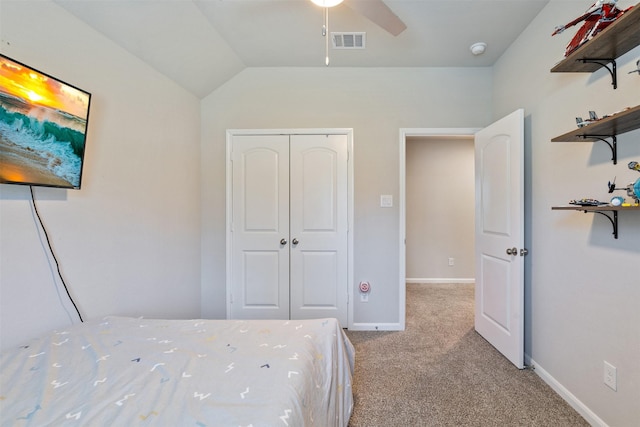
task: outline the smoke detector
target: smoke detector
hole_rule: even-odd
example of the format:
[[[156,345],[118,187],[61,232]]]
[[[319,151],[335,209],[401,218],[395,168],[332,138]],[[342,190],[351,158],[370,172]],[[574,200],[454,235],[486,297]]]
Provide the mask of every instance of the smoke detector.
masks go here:
[[[479,42],[472,44],[470,47],[472,54],[477,56],[482,54],[486,51],[487,44],[483,42]]]

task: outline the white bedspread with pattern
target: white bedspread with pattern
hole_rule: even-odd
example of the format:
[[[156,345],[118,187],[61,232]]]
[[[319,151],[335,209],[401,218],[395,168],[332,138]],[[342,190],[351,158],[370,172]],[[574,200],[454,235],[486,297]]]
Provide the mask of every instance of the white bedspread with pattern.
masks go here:
[[[335,319],[284,321],[278,320],[154,320],[117,317],[110,317],[88,322],[57,331],[0,355],[0,421],[2,426],[112,426],[311,426],[347,426],[353,405],[351,385],[354,365],[354,348]]]

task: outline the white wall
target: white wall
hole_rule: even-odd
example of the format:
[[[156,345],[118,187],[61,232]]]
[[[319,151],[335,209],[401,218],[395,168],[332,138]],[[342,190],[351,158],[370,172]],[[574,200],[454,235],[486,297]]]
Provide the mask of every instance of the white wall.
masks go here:
[[[566,204],[570,199],[591,197],[608,202],[607,182],[617,176],[617,183],[625,185],[640,176],[627,169],[627,162],[640,159],[640,130],[618,137],[618,165],[612,165],[610,149],[603,143],[551,143],[549,139],[574,129],[576,116],[588,117],[588,110],[595,110],[601,115],[637,105],[640,99],[640,76],[629,74],[640,57],[640,48],[636,48],[618,60],[618,89],[613,91],[608,71],[602,70],[589,74],[558,74],[548,72],[562,57],[565,45],[576,32],[568,30],[560,36],[549,37],[555,26],[568,22],[583,12],[585,5],[574,1],[551,1],[495,66],[494,81],[494,117],[498,118],[519,107],[524,107],[526,116],[527,192],[526,208],[529,220],[526,235],[530,254],[527,259],[526,352],[551,381],[557,381],[561,392],[571,393],[594,423],[603,422],[612,426],[636,426],[640,417],[640,368],[640,280],[638,274],[640,263],[640,212],[624,212],[619,215],[620,237],[613,239],[611,225],[607,219],[594,214],[551,211],[551,206]],[[603,364],[605,360],[617,367],[618,391],[613,391],[603,384]],[[623,8],[633,3],[620,0],[619,6]]]
[[[366,280],[373,286],[368,303],[354,302],[354,323],[399,323],[399,212],[398,207],[399,177],[399,129],[409,127],[481,127],[489,122],[491,97],[490,68],[387,69],[329,68],[256,68],[246,69],[202,101],[202,221],[203,242],[202,265],[203,289],[202,307],[203,317],[225,317],[225,182],[225,130],[229,128],[354,128],[355,174],[354,287],[359,281]],[[380,194],[394,195],[394,208],[379,208]]]
[[[199,162],[199,100],[115,45],[50,1],[26,2],[3,0],[0,4],[0,49],[2,53],[93,93],[86,150],[83,187],[80,191],[35,188],[37,204],[48,230],[65,278],[84,318],[90,318],[110,314],[154,317],[198,317],[200,313]],[[30,206],[28,187],[2,184],[0,188],[0,346],[5,348],[53,328],[64,327],[77,319],[57,281]]]
[[[406,281],[421,282],[455,281],[460,280],[468,281],[475,279],[474,229],[475,211],[474,142],[473,137],[437,137],[408,137],[406,148]],[[454,265],[449,265],[448,260],[451,256],[454,260]]]

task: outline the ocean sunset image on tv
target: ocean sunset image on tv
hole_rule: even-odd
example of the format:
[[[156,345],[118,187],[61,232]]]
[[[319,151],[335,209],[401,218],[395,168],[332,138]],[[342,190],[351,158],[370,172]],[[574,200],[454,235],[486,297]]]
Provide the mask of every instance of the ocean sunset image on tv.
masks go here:
[[[81,184],[89,110],[91,94],[0,54],[0,183],[19,184],[79,189]]]

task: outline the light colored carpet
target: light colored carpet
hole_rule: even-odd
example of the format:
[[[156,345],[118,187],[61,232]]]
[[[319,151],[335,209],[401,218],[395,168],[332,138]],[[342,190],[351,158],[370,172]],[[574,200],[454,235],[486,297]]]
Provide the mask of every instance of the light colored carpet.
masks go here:
[[[587,422],[533,372],[529,370],[519,370],[499,353],[474,330],[474,284],[408,284],[407,289],[407,315],[406,330],[401,332],[346,331],[356,350],[356,365],[353,387],[356,400],[349,427],[465,426],[589,426]]]

